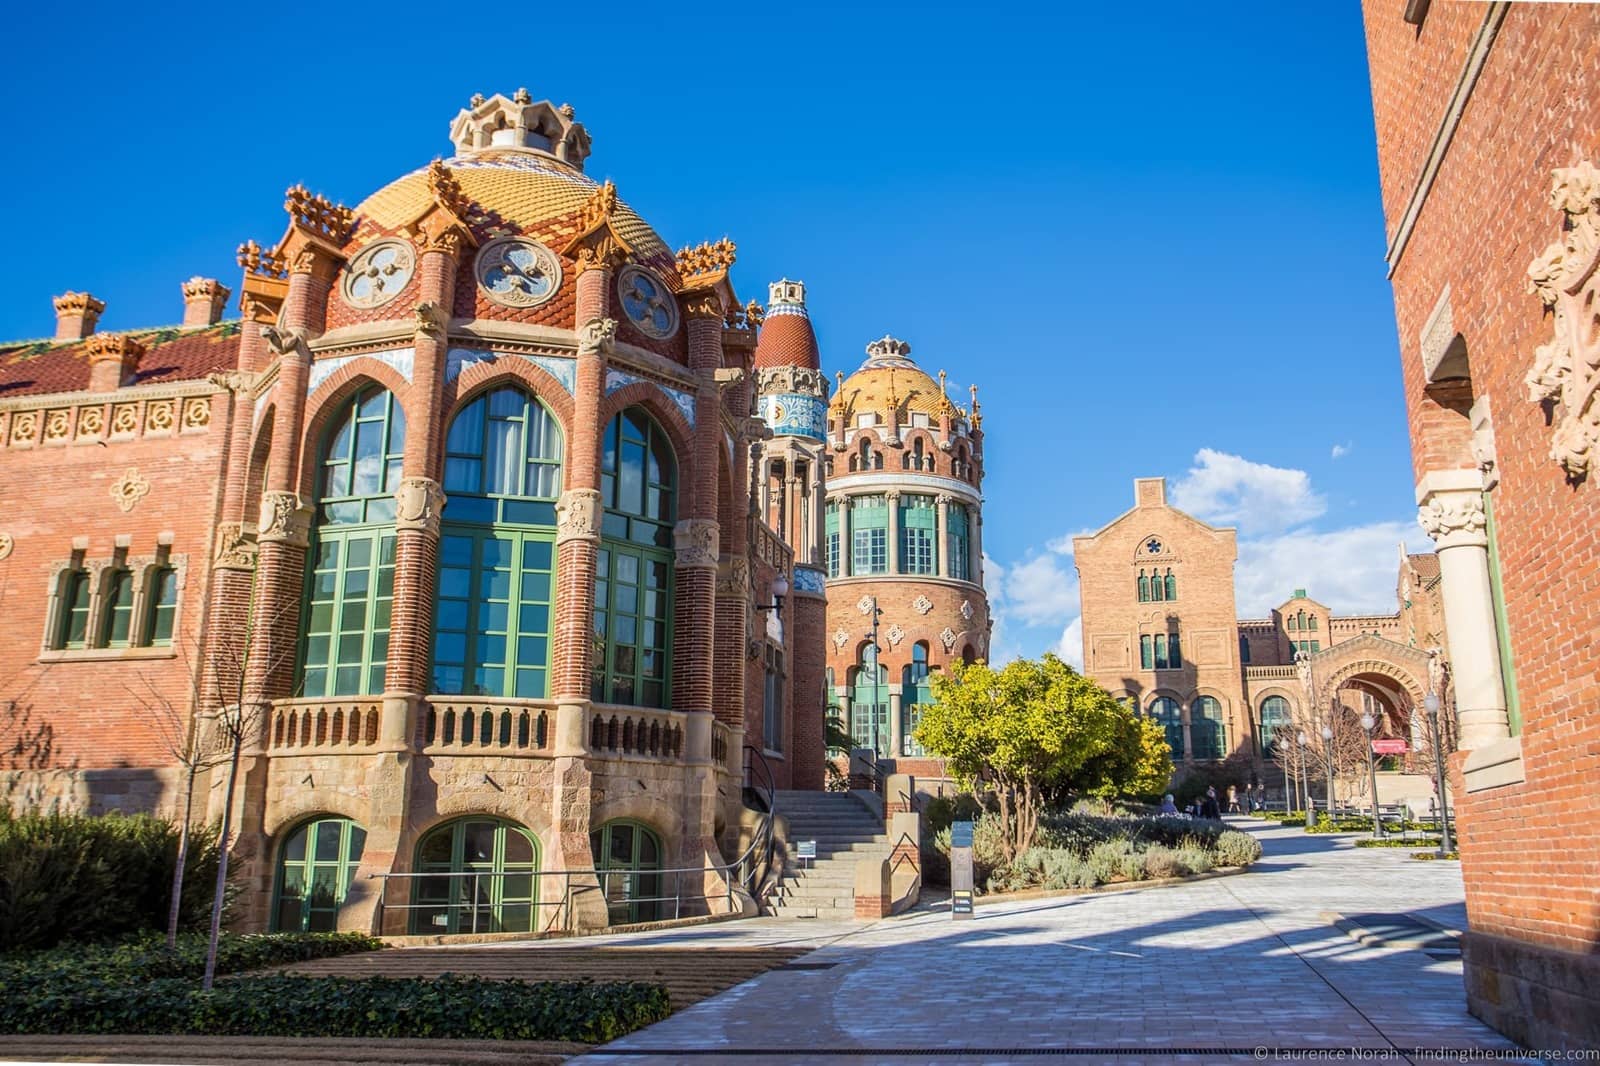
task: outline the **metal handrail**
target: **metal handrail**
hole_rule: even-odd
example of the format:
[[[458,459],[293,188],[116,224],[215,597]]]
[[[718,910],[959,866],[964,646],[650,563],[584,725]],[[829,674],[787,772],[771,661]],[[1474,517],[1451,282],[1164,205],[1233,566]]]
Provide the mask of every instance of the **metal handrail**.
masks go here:
[[[766,893],[764,886],[772,867],[774,825],[777,812],[777,792],[770,766],[760,750],[751,745],[744,745],[744,784],[760,795],[764,789],[763,798],[766,808],[750,844],[742,855],[735,861],[734,866],[742,871],[741,883],[750,894],[759,909]],[[757,782],[755,772],[758,767],[764,782]]]

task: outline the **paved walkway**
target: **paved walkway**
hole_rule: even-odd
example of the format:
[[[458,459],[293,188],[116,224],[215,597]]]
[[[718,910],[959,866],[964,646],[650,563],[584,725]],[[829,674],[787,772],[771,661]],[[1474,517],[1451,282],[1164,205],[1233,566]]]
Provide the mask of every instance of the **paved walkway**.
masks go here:
[[[1429,1061],[1412,1049],[1515,1049],[1465,1012],[1459,957],[1411,948],[1365,946],[1332,924],[1328,914],[1408,913],[1453,929],[1466,925],[1459,868],[1455,863],[1413,861],[1405,850],[1355,849],[1352,837],[1313,836],[1252,819],[1233,820],[1264,843],[1265,858],[1247,873],[1189,884],[979,906],[975,920],[955,923],[940,905],[872,924],[761,920],[616,938],[633,946],[813,946],[817,951],[576,1060],[583,1063],[768,1062],[1002,1063],[1068,1057],[1076,1061],[1153,1062],[1290,1061],[1289,1049],[1369,1049],[1362,1061]]]

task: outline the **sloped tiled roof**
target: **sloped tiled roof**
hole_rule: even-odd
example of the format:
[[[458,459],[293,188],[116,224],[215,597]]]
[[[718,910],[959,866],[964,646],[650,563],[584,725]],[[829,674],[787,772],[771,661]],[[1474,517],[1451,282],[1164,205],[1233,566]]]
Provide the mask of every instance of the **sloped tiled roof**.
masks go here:
[[[797,309],[799,313],[791,312],[786,304],[770,311],[761,328],[753,361],[755,368],[791,366],[820,370],[820,357],[814,331],[803,307]]]
[[[134,384],[198,380],[213,372],[229,369],[237,365],[239,341],[239,321],[229,321],[202,328],[182,329],[175,327],[121,331],[146,346],[134,379]],[[0,343],[0,399],[23,395],[38,395],[78,391],[88,388],[90,369],[83,341],[58,342],[46,340]]]
[[[1408,555],[1408,561],[1421,579],[1426,580],[1436,577],[1440,574],[1438,556],[1434,553]]]

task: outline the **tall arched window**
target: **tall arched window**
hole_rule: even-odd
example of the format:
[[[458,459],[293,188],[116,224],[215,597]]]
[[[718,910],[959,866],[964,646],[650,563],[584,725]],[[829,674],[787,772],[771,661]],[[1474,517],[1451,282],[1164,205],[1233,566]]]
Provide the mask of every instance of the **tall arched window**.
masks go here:
[[[534,931],[538,891],[539,852],[536,837],[518,824],[498,818],[465,818],[438,826],[423,836],[418,845],[415,871],[423,876],[414,879],[412,932],[441,934]]]
[[[1290,708],[1287,700],[1280,696],[1269,696],[1260,703],[1259,724],[1259,738],[1263,756],[1269,758],[1276,757],[1278,750],[1278,734],[1289,729],[1290,717]]]
[[[91,578],[87,569],[77,567],[63,572],[60,579],[61,606],[57,630],[53,644],[57,648],[69,649],[86,647],[88,639],[91,590]]]
[[[970,538],[970,518],[967,505],[952,501],[947,507],[947,524],[946,533],[949,544],[948,568],[950,577],[957,580],[972,581]]]
[[[1176,599],[1176,579],[1169,567],[1164,575],[1164,599],[1170,601]]]
[[[1297,631],[1298,627],[1296,618],[1292,615],[1288,617],[1286,624],[1286,629],[1289,631]]]
[[[926,751],[914,740],[913,733],[919,724],[923,708],[932,702],[927,643],[919,641],[912,646],[912,662],[902,667],[902,707],[901,716],[902,750],[899,754],[906,757],[923,757]]]
[[[851,705],[851,734],[855,746],[872,749],[887,757],[888,689],[888,669],[879,665],[877,651],[871,643],[862,646],[855,669]]]
[[[1184,739],[1180,707],[1176,700],[1166,697],[1158,697],[1150,704],[1150,718],[1164,729],[1166,739],[1174,760],[1182,760],[1184,752]]]
[[[659,836],[642,824],[629,821],[612,821],[591,833],[592,855],[608,910],[608,919],[611,924],[646,922],[677,916],[666,912],[661,870],[663,849]]]
[[[336,930],[338,913],[358,869],[366,834],[365,830],[351,820],[340,818],[322,818],[300,824],[285,839],[280,849],[271,929],[276,932],[330,932]]]
[[[399,485],[406,424],[403,410],[388,390],[369,384],[354,394],[330,425],[321,450],[317,514],[312,547],[301,668],[301,694],[314,697],[382,693],[384,685],[393,591],[395,492]]]
[[[656,707],[668,707],[674,567],[673,528],[676,513],[677,463],[666,434],[642,408],[632,407],[618,415],[606,428],[603,445],[601,501],[606,510],[602,523],[602,541],[597,563],[593,628],[595,647],[592,699],[603,702]]]
[[[1148,602],[1150,598],[1150,581],[1144,570],[1140,569],[1139,573],[1137,586],[1139,602]]]
[[[1215,698],[1208,696],[1199,696],[1191,703],[1191,718],[1190,725],[1195,759],[1222,759],[1225,751],[1225,731],[1220,704]]]
[[[444,490],[449,500],[441,537],[432,685],[437,693],[529,698],[548,696],[549,649],[555,572],[555,500],[561,492],[563,443],[557,419],[539,400],[517,387],[503,387],[478,397],[457,412],[447,434]]]
[[[101,630],[97,643],[99,647],[125,647],[129,645],[132,635],[133,605],[135,581],[133,571],[124,567],[112,570],[105,575],[104,594],[105,598],[102,610]]]
[[[1164,586],[1158,572],[1152,571],[1150,582],[1151,601],[1162,601],[1164,598]]]
[[[147,600],[145,607],[145,623],[142,639],[145,644],[155,646],[168,646],[172,643],[177,600],[177,572],[172,566],[162,566],[151,572],[148,582]]]

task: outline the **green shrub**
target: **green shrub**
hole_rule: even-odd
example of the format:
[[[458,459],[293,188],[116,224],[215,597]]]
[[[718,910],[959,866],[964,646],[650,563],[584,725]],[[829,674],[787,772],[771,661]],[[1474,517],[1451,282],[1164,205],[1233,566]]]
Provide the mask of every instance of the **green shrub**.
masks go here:
[[[1407,838],[1392,837],[1378,838],[1369,838],[1355,841],[1355,846],[1359,848],[1414,848],[1419,846],[1430,845],[1436,846],[1439,842],[1438,838],[1429,839],[1414,836]]]
[[[1194,874],[1205,873],[1212,869],[1214,864],[1210,853],[1201,847],[1189,843],[1174,850],[1173,855],[1179,872],[1183,874]]]
[[[1234,830],[1228,830],[1220,835],[1213,849],[1217,866],[1248,866],[1261,857],[1262,851],[1260,843],[1251,835]]]
[[[1153,843],[1143,852],[1145,876],[1150,879],[1163,879],[1175,876],[1180,872],[1177,859],[1173,850],[1163,845]]]
[[[139,930],[165,930],[179,834],[176,826],[151,816],[51,814],[25,814],[20,816],[0,815],[0,951],[49,947],[64,941],[113,939]],[[207,923],[218,858],[215,829],[198,828],[191,833],[179,927],[200,928]]]
[[[55,949],[0,957],[0,985],[25,987],[84,981],[126,984],[165,978],[196,978],[203,974],[207,941],[205,933],[181,933],[175,948],[168,949],[163,936],[149,932],[115,944],[64,945]],[[217,973],[226,974],[383,948],[383,941],[358,933],[295,933],[256,935],[222,934],[218,944]]]
[[[939,796],[928,799],[923,803],[921,812],[923,824],[935,832],[948,828],[956,820],[976,820],[985,813],[983,807],[975,797],[969,793],[960,793],[952,796]]]

